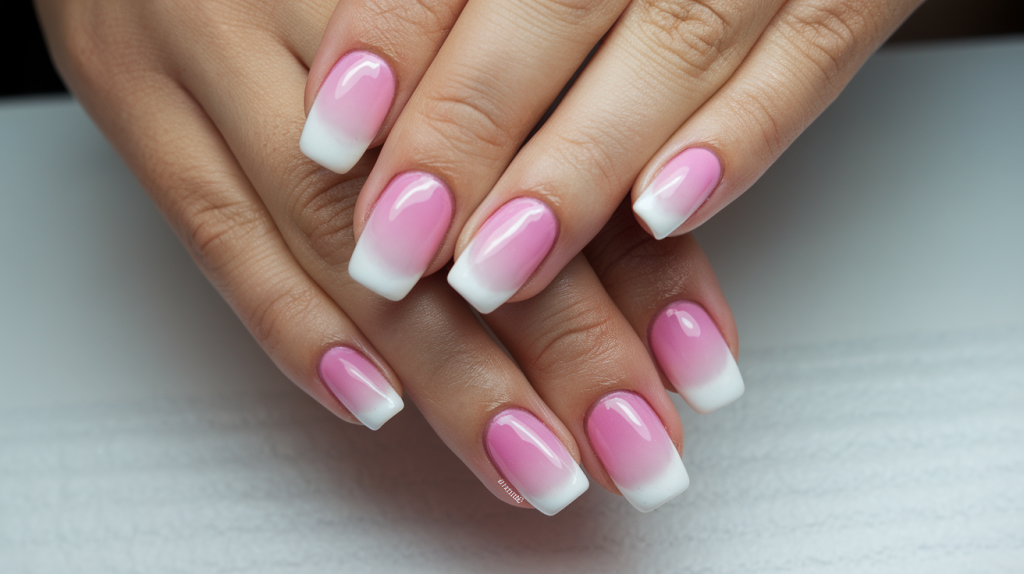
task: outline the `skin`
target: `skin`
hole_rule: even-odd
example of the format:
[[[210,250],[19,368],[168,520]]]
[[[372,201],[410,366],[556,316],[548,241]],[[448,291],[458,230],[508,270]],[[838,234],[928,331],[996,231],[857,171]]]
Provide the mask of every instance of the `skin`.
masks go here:
[[[634,202],[670,158],[688,148],[700,147],[712,151],[721,163],[722,178],[711,194],[671,236],[681,235],[697,227],[750,187],[808,125],[836,98],[862,64],[923,0],[353,0],[338,4],[313,63],[306,91],[307,110],[331,66],[350,49],[370,50],[392,62],[398,82],[395,104],[382,129],[379,142],[390,133],[357,203],[355,217],[357,238],[383,188],[399,172],[414,169],[430,172],[449,184],[457,200],[451,230],[427,274],[440,269],[451,257],[459,258],[490,215],[512,198],[527,196],[546,202],[559,221],[560,234],[550,253],[510,301],[524,300],[541,292],[596,235],[629,192]],[[544,126],[523,145],[535,125],[598,41],[602,45]],[[381,14],[409,13],[380,27]]]
[[[387,302],[350,280],[345,269],[354,244],[353,217],[357,196],[377,157],[372,151],[345,177],[330,173],[301,156],[297,143],[304,120],[302,101],[309,68],[334,5],[316,0],[249,3],[242,0],[39,0],[38,6],[53,56],[65,80],[138,177],[202,269],[270,357],[293,382],[342,419],[355,420],[320,381],[316,366],[325,351],[340,344],[356,349],[377,366],[393,387],[413,400],[441,438],[500,500],[523,507],[498,486],[500,477],[483,448],[483,434],[490,419],[510,406],[533,412],[601,486],[617,491],[590,447],[584,428],[585,416],[596,397],[615,389],[640,393],[655,410],[679,450],[683,439],[678,417],[644,341],[652,314],[667,302],[685,298],[702,304],[714,318],[736,354],[734,322],[707,261],[689,236],[657,245],[634,223],[626,206],[538,298],[502,309],[486,321],[515,358],[514,364],[440,275],[426,278],[400,303]]]

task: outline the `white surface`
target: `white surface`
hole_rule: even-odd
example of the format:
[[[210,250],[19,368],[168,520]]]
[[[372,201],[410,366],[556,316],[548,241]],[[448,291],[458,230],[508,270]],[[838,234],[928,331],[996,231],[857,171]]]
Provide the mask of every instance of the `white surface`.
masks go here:
[[[0,362],[0,570],[7,572],[500,572],[513,571],[622,572],[1019,572],[1024,561],[1024,196],[1024,42],[893,51],[876,57],[848,91],[759,184],[700,233],[737,315],[747,391],[741,402],[703,418],[681,404],[691,487],[676,503],[646,516],[596,487],[553,519],[498,503],[439,441],[412,406],[375,434],[333,419],[277,373],[190,261],[121,163],[77,107],[62,101],[0,104],[0,318]]]

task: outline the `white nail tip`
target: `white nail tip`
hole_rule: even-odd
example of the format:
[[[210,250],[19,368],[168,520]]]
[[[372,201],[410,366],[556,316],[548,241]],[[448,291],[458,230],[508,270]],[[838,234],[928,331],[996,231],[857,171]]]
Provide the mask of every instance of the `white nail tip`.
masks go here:
[[[484,286],[477,276],[470,263],[470,257],[466,253],[455,262],[447,277],[448,283],[481,314],[487,314],[493,312],[515,294],[516,290],[508,291],[498,291]],[[472,247],[472,243],[466,251],[468,252]]]
[[[300,139],[300,149],[305,156],[322,166],[338,174],[344,174],[351,170],[367,150],[371,142],[358,140],[340,132],[329,125],[318,111],[318,106],[314,104],[305,123]]]
[[[535,509],[548,516],[553,516],[562,510],[589,489],[589,480],[578,465],[574,465],[573,474],[571,478],[547,494],[539,496],[528,496],[520,490],[520,492]]]
[[[707,414],[725,406],[737,400],[744,394],[745,386],[737,364],[731,353],[727,352],[725,364],[717,376],[703,384],[682,388],[680,393],[684,400],[698,413]]]
[[[677,452],[673,451],[673,455],[667,467],[657,476],[640,487],[629,489],[617,484],[621,493],[640,512],[650,512],[665,504],[685,491],[689,485],[689,476]]]
[[[389,386],[385,394],[384,399],[372,408],[359,411],[352,411],[352,413],[362,424],[371,430],[375,431],[382,427],[385,423],[398,413],[404,408],[404,403],[399,395]]]
[[[396,273],[376,255],[365,232],[357,244],[350,259],[348,271],[351,278],[368,289],[381,296],[392,301],[400,301],[411,291],[420,278],[421,274],[413,275]]]
[[[645,191],[633,206],[633,211],[648,227],[655,239],[660,240],[668,236],[687,220],[691,213],[681,217],[677,214],[661,207],[653,193]]]

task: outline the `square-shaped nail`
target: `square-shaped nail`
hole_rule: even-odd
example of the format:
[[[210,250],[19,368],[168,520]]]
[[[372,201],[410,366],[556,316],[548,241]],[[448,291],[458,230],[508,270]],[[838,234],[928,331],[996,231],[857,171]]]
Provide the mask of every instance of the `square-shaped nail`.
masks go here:
[[[717,326],[701,305],[687,301],[679,301],[669,305],[658,314],[652,322],[649,334],[649,340],[654,356],[665,375],[680,394],[694,410],[700,413],[708,413],[735,401],[744,393],[745,387],[738,365]]]
[[[354,280],[378,294],[394,302],[405,297],[425,272],[444,238],[452,217],[452,199],[449,190],[439,179],[425,172],[414,171],[401,174],[391,181],[377,202],[351,256],[348,271]]]
[[[715,154],[705,148],[690,148],[677,155],[666,164],[643,191],[633,206],[634,213],[643,220],[656,239],[663,239],[682,225],[704,202],[717,186],[721,177],[721,165]]]
[[[300,149],[306,156],[326,168],[340,174],[346,173],[358,162],[380,130],[394,98],[395,78],[390,66],[377,55],[363,51],[354,51],[345,55],[335,64],[322,85],[310,110],[300,140]]]
[[[487,429],[486,446],[489,456],[506,480],[535,508],[546,515],[554,515],[572,502],[588,489],[589,481],[579,466],[555,435],[534,415],[524,410],[508,409],[498,414]]]
[[[558,235],[557,219],[548,206],[535,198],[520,197],[508,202],[491,215],[456,262],[448,276],[449,284],[482,314],[490,313],[514,295],[530,277],[550,251]]]
[[[320,376],[328,388],[339,400],[359,421],[372,430],[376,430],[405,407],[402,399],[375,366],[360,353],[348,347],[335,347],[325,353],[319,365]]]
[[[593,407],[587,419],[587,432],[593,449],[623,496],[636,508],[642,512],[652,511],[682,493],[689,485],[689,478],[680,456],[658,416],[643,398],[633,392],[617,391],[604,396]]]

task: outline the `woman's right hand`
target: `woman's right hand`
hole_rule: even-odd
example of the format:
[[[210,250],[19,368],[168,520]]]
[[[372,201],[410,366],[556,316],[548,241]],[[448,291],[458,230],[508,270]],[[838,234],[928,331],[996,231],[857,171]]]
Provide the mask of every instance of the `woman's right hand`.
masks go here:
[[[743,386],[735,367],[736,337],[732,319],[706,259],[689,236],[655,244],[635,223],[626,204],[592,244],[541,295],[490,314],[486,321],[516,362],[493,341],[466,303],[437,275],[423,281],[400,303],[386,301],[352,281],[345,270],[353,248],[353,205],[374,158],[371,153],[345,177],[333,174],[303,157],[297,144],[304,121],[303,97],[308,69],[334,5],[330,0],[251,2],[244,0],[37,0],[54,59],[70,87],[129,164],[204,271],[281,370],[319,402],[345,420],[377,428],[402,408],[401,393],[407,392],[442,439],[499,499],[525,507],[523,500],[504,489],[505,481],[545,514],[557,513],[589,485],[580,464],[606,489],[620,491],[640,510],[650,510],[684,490],[689,482],[681,463],[682,429],[665,387],[676,386],[697,410],[711,410],[739,396]],[[421,192],[429,205],[446,200],[428,185]],[[660,373],[645,345],[651,346],[662,369]]]

